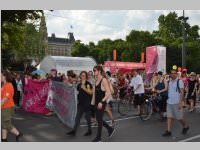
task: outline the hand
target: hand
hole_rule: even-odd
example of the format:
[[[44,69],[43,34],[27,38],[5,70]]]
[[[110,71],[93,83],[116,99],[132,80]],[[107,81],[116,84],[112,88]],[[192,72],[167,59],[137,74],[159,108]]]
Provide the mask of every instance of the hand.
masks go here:
[[[191,96],[194,96],[194,92],[192,92]]]
[[[156,93],[160,94],[161,93],[160,90],[156,90]]]
[[[99,104],[98,102],[98,109],[101,110],[103,105],[101,101]]]
[[[86,90],[85,86],[81,85],[81,88],[84,90]]]

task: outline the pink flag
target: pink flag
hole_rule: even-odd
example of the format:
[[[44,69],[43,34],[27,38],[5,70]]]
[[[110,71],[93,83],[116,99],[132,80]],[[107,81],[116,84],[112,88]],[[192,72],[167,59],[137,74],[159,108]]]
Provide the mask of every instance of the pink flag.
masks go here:
[[[49,84],[49,80],[40,81],[36,81],[28,79],[28,84],[26,84],[24,88],[23,105],[23,110],[29,112],[37,113],[41,114],[45,114],[49,113],[49,109],[45,107],[48,94]]]

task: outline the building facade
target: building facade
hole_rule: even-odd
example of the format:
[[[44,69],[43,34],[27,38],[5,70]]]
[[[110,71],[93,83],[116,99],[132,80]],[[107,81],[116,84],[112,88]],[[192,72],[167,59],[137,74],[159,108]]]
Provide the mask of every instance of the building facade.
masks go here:
[[[57,36],[53,33],[50,38],[49,36],[48,39],[48,47],[46,53],[46,55],[57,56],[71,56],[71,51],[72,45],[75,40],[73,33],[68,32],[70,33],[68,33],[68,38],[61,38],[55,37]]]

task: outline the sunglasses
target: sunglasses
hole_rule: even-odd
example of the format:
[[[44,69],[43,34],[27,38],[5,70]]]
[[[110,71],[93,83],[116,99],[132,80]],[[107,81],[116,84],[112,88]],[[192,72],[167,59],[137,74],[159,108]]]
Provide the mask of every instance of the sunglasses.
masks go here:
[[[94,69],[93,72],[94,72],[98,71]]]

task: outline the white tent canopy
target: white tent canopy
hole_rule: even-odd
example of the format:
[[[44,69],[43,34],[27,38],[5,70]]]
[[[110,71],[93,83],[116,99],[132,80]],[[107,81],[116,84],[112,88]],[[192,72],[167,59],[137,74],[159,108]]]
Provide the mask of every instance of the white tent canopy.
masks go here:
[[[96,62],[93,58],[89,57],[75,57],[57,56],[46,56],[41,62],[39,65],[39,69],[43,70],[47,73],[49,73],[51,69],[56,69],[57,71],[61,73],[65,73],[65,75],[68,70],[72,70],[78,73],[81,71],[91,71],[96,64]]]

